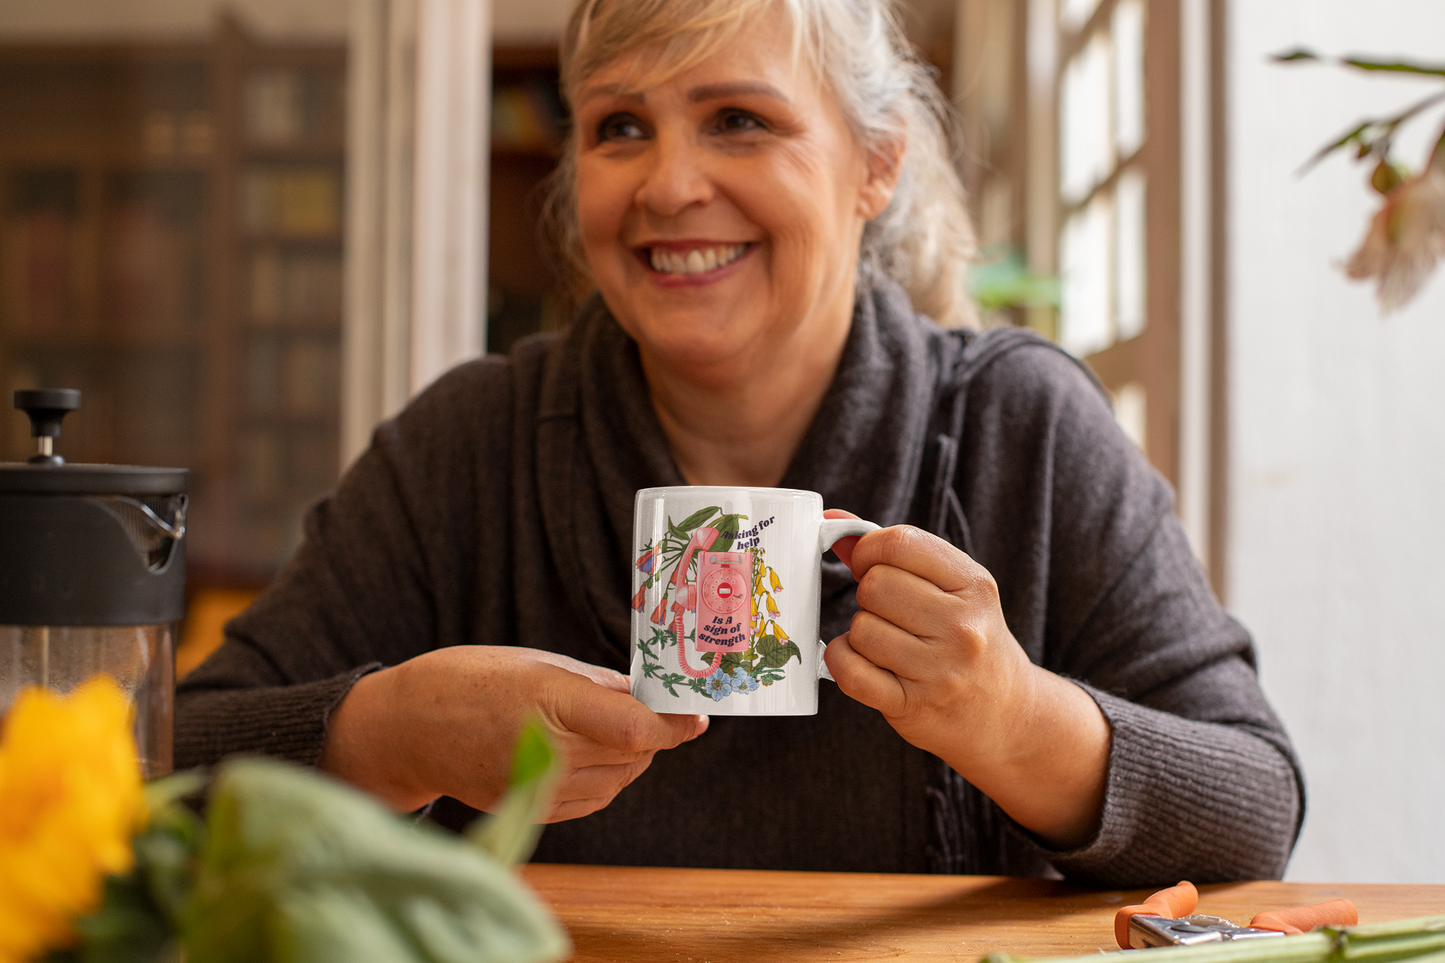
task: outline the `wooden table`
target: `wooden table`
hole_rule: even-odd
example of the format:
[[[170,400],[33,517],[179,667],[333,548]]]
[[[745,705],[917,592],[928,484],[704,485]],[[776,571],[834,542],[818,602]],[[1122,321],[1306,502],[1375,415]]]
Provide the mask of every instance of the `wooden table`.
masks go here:
[[[883,960],[897,958],[975,962],[991,950],[1032,957],[1090,954],[1117,949],[1112,936],[1113,915],[1120,906],[1141,900],[1149,891],[1089,891],[1054,881],[996,878],[530,865],[522,875],[553,909],[575,941],[575,961],[741,963]],[[1319,884],[1252,882],[1202,887],[1199,911],[1245,923],[1258,911],[1317,903],[1344,896],[1357,903],[1362,924],[1445,913],[1445,885]]]

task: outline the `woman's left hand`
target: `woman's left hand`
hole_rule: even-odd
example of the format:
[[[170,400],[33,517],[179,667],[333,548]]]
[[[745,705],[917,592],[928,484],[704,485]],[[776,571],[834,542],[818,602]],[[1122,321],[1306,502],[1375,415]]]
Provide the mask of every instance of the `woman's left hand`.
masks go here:
[[[905,740],[942,758],[1020,823],[1058,849],[1073,848],[1085,842],[1096,829],[1102,809],[1110,739],[1109,725],[1094,700],[1080,687],[1031,663],[1005,624],[996,583],[988,571],[950,543],[912,526],[894,526],[833,546],[858,581],[858,610],[848,631],[829,644],[825,661],[843,693],[881,712]]]

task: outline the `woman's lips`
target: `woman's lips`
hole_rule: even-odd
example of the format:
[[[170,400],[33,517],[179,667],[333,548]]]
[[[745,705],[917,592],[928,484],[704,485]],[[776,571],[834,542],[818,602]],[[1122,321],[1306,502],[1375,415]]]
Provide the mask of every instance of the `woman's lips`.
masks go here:
[[[636,248],[637,254],[656,279],[663,282],[686,283],[714,279],[719,272],[734,264],[746,254],[752,245],[747,243],[667,242]]]

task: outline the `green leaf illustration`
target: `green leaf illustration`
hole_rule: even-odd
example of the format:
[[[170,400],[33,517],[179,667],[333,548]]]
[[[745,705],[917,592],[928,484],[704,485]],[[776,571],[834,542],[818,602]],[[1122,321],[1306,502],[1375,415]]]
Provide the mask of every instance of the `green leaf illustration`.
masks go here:
[[[801,662],[801,652],[796,643],[790,640],[782,644],[775,636],[770,634],[761,637],[755,641],[754,648],[758,658],[758,666],[764,668],[782,669],[794,656]]]
[[[724,514],[714,526],[720,534],[711,549],[715,551],[729,551],[733,545],[740,527],[740,520],[744,517],[738,514]]]
[[[659,679],[670,694],[677,698],[681,698],[681,694],[677,692],[674,687],[678,684],[683,683],[687,681],[686,677],[678,673],[670,673],[659,677]]]
[[[690,534],[701,525],[715,513],[720,511],[720,506],[711,506],[697,511],[682,521],[677,527],[684,532]]]
[[[728,652],[723,654],[721,662],[721,667],[724,672],[730,674],[740,668],[746,669],[747,667],[743,653],[737,652]]]

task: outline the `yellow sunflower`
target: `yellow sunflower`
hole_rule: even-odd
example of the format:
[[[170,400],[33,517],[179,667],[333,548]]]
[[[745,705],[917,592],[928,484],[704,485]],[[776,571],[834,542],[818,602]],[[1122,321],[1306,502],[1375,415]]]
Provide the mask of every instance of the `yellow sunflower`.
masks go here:
[[[0,724],[0,963],[18,963],[36,958],[49,948],[66,945],[74,938],[73,921],[99,905],[104,875],[128,871],[133,861],[132,838],[143,812],[141,772],[131,732],[130,706],[122,690],[111,679],[97,675],[66,697],[41,688],[23,689]]]

